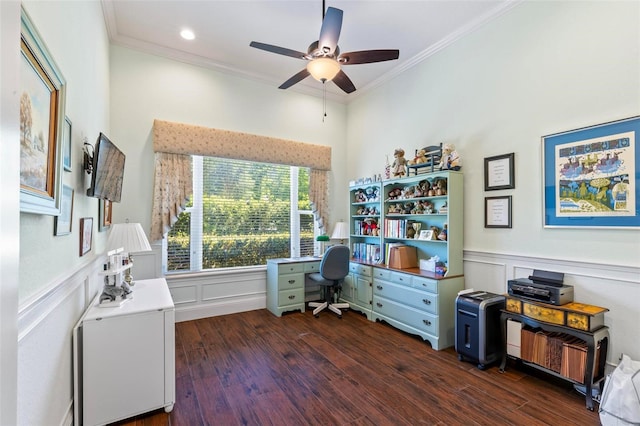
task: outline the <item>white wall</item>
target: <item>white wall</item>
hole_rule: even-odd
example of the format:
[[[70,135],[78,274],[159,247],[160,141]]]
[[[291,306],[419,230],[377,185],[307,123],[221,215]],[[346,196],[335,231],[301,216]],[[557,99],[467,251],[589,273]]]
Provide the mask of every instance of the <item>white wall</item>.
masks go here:
[[[97,290],[97,272],[103,252],[107,233],[97,231],[98,201],[85,195],[81,166],[82,139],[85,135],[93,142],[101,131],[109,131],[109,60],[108,41],[100,2],[38,1],[25,1],[24,6],[67,82],[66,113],[72,123],[72,172],[63,172],[63,183],[75,189],[72,235],[53,237],[54,221],[52,216],[20,214],[19,235],[20,258],[19,263],[19,293],[13,301],[20,306],[13,321],[17,328],[17,373],[18,385],[12,389],[18,401],[13,408],[17,421],[2,423],[28,425],[71,424],[73,395],[72,380],[72,345],[71,330]],[[83,217],[94,217],[93,244],[91,252],[83,257],[79,257],[79,220]],[[19,173],[19,160],[13,163],[2,159],[2,174],[7,170]],[[2,229],[3,251],[7,240],[13,234]],[[13,194],[7,187],[19,187],[3,183],[3,194]],[[19,58],[19,43],[15,43],[15,59]],[[2,43],[5,41],[5,26],[3,21]],[[7,372],[3,364],[2,377]],[[16,24],[20,26],[19,15]],[[3,65],[6,58],[3,51]]]
[[[24,6],[67,82],[66,101],[66,116],[72,121],[72,172],[63,172],[62,183],[75,189],[73,209],[72,234],[65,236],[54,236],[54,216],[30,214],[20,214],[20,305],[29,304],[51,289],[49,284],[55,278],[60,279],[67,275],[69,271],[89,262],[104,251],[106,232],[98,232],[98,199],[87,197],[83,182],[82,163],[82,141],[85,136],[94,144],[100,132],[109,132],[109,74],[108,39],[101,8],[99,2],[39,1],[25,1]],[[79,257],[79,222],[81,217],[94,217],[93,249],[83,257]]]
[[[346,161],[345,157],[346,109],[344,105],[328,102],[328,117],[322,122],[322,100],[224,74],[203,68],[138,52],[124,47],[111,46],[111,140],[126,153],[126,164],[122,202],[114,206],[114,222],[129,220],[142,223],[144,229],[149,233],[152,201],[154,158],[151,132],[154,119],[171,121],[332,146],[332,169],[330,173],[330,205],[345,204]],[[329,221],[331,227],[338,218],[332,215]]]
[[[611,328],[616,353],[610,353],[609,360],[616,361],[622,350],[640,358],[637,306],[631,306],[628,300],[637,300],[640,286],[640,230],[544,229],[542,224],[541,165],[541,136],[640,114],[640,2],[523,2],[490,24],[463,38],[376,90],[359,98],[348,107],[348,156],[351,169],[350,179],[383,172],[385,153],[391,155],[395,147],[403,147],[409,155],[417,148],[442,142],[454,143],[463,158],[464,186],[464,237],[466,286],[505,292],[505,280],[534,266],[554,270],[571,269],[569,281],[576,286],[575,300],[607,307],[612,311],[605,316]],[[484,157],[515,152],[516,190],[485,192],[483,184]],[[484,229],[484,196],[513,195],[513,229]],[[500,266],[498,275],[488,265],[512,265],[511,256],[519,256],[518,267]],[[468,262],[480,255],[493,256],[489,262]],[[370,154],[370,161],[357,161],[365,152]],[[633,274],[626,274],[627,267],[632,267]],[[607,274],[600,271],[614,269]]]

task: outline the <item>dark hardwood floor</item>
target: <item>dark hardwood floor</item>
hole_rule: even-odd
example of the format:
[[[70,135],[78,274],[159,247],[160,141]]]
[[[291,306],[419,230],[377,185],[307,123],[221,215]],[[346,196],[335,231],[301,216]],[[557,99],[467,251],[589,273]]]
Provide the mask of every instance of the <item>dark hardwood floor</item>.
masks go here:
[[[441,351],[432,350],[429,343],[384,324],[371,322],[356,312],[345,312],[342,319],[329,312],[323,312],[317,320],[311,312],[286,314],[279,319],[265,309],[180,323],[176,324],[176,404],[171,414],[160,410],[122,422],[117,425],[412,425],[420,424],[437,425],[599,425],[598,413],[586,410],[584,397],[573,390],[571,384],[510,362],[504,374],[495,365],[481,371],[473,364],[459,361],[453,348]]]

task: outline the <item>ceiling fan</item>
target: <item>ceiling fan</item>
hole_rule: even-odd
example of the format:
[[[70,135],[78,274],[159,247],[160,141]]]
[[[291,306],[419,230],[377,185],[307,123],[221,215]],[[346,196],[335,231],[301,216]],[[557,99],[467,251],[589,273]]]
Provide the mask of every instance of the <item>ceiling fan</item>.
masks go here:
[[[341,53],[338,45],[338,41],[342,25],[343,11],[337,8],[329,7],[324,14],[324,0],[323,2],[323,19],[319,39],[311,44],[305,53],[273,45],[252,41],[249,46],[266,51],[309,61],[306,67],[279,86],[280,89],[287,89],[310,75],[320,82],[332,81],[346,93],[351,93],[356,90],[354,84],[342,70],[340,65],[353,65],[379,62],[398,59],[400,51],[395,49],[370,50]]]

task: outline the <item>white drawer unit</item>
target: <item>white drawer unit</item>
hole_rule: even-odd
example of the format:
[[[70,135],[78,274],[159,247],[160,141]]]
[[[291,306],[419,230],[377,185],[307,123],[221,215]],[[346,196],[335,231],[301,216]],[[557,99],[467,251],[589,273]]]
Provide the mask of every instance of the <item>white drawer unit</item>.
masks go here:
[[[100,307],[96,298],[74,329],[74,371],[75,425],[104,425],[163,407],[168,412],[172,411],[175,400],[175,309],[165,278],[136,281],[133,291],[133,298],[116,307]]]
[[[455,344],[455,297],[464,285],[462,276],[442,279],[431,279],[417,274],[407,273],[380,267],[373,267],[373,291],[372,320],[384,321],[403,331],[421,336],[425,340],[429,341],[433,349],[440,350]]]
[[[304,313],[305,309],[305,275],[309,273],[314,273],[319,271],[320,260],[317,258],[307,258],[289,259],[271,259],[267,261],[267,288],[266,301],[267,309],[275,315],[279,317],[285,312],[298,310]]]

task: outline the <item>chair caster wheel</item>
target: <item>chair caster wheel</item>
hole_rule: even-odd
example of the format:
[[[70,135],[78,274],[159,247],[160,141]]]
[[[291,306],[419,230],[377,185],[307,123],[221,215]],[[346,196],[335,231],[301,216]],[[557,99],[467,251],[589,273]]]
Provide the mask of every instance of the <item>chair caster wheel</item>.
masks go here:
[[[458,355],[458,360],[460,361],[464,361],[464,359],[463,355],[459,354]]]
[[[319,315],[317,314],[313,316],[316,318],[319,318]]]
[[[485,370],[486,366],[483,364],[478,364],[477,367],[480,370]]]
[[[342,315],[341,315],[337,317],[340,319],[342,319]]]

